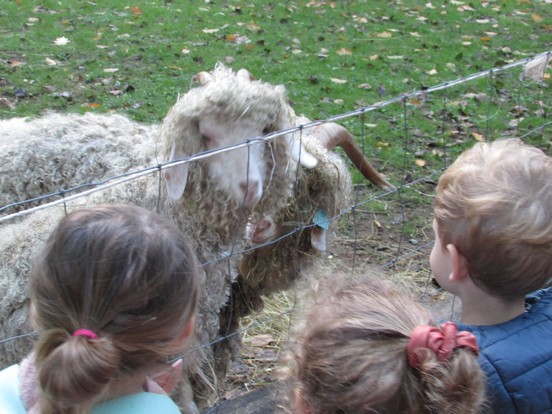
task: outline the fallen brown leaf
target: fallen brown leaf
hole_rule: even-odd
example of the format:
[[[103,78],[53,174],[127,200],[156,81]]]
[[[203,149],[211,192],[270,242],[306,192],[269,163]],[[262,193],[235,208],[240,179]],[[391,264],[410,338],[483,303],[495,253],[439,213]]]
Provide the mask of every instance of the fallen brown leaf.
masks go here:
[[[65,37],[59,37],[55,39],[54,44],[59,46],[63,46],[68,44],[69,42],[70,44],[70,40]]]
[[[14,60],[8,60],[7,62],[8,66],[13,67],[15,67],[20,66],[25,64],[25,62],[24,61]]]
[[[478,141],[483,142],[485,141],[485,137],[481,134],[477,132],[472,132],[472,136]]]
[[[336,78],[331,78],[331,81],[334,83],[339,84],[343,84],[347,83],[347,80],[344,80]]]
[[[352,55],[352,51],[348,49],[342,48],[335,52],[339,55]]]

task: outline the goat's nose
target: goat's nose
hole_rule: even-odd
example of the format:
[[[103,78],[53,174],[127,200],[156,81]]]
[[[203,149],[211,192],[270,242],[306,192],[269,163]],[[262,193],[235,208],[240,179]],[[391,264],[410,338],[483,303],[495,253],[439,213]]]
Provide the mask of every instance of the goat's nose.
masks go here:
[[[239,185],[244,195],[244,203],[246,207],[253,207],[259,202],[261,195],[259,191],[259,182],[254,180],[247,181],[242,181]]]

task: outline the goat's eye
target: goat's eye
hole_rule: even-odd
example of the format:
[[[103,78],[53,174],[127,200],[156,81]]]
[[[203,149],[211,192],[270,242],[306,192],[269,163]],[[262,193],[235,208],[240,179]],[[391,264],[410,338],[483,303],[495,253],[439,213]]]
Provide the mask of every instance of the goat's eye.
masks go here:
[[[262,134],[265,135],[266,135],[270,133],[271,131],[272,133],[272,128],[269,126],[267,126],[263,129]]]
[[[204,143],[207,149],[213,149],[218,147],[218,141],[214,138],[210,136],[202,134],[201,136]]]

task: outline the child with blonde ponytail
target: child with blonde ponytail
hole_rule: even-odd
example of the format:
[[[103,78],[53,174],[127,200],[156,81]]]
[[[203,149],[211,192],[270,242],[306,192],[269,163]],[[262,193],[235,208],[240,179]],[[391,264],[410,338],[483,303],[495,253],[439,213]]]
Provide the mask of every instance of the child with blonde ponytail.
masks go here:
[[[394,413],[411,414],[442,413],[471,414],[478,413],[483,402],[484,378],[477,362],[478,347],[474,336],[466,332],[459,332],[452,321],[436,327],[429,313],[405,294],[388,284],[367,280],[348,283],[316,301],[308,311],[301,327],[295,345],[287,359],[286,378],[290,382],[293,411],[298,414],[390,414]]]
[[[182,368],[182,360],[170,365],[171,358],[183,351],[192,332],[200,285],[195,255],[185,235],[156,214],[138,207],[128,206],[97,206],[92,208],[73,212],[64,218],[49,238],[34,264],[29,286],[32,320],[38,331],[38,340],[31,355],[19,364],[0,371],[0,406],[9,413],[72,414],[144,413],[149,412],[180,413],[179,407],[165,394],[174,388]]]

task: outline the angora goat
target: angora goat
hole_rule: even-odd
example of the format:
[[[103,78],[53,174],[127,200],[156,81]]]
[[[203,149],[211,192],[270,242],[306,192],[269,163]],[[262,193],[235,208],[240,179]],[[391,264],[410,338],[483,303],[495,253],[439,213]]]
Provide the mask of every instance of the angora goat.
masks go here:
[[[263,193],[271,193],[277,200],[272,208],[282,208],[292,193],[292,184],[300,153],[302,161],[311,167],[316,161],[289,136],[270,141],[256,140],[249,145],[165,169],[166,187],[159,196],[157,177],[147,177],[90,197],[88,203],[111,202],[137,204],[153,209],[158,208],[191,236],[205,274],[205,281],[196,331],[199,343],[210,344],[227,335],[235,333],[220,323],[220,312],[227,302],[230,286],[236,277],[234,258],[226,255],[240,246],[248,217],[253,206],[264,206]],[[160,135],[164,150],[164,160],[174,161],[207,151],[238,144],[245,140],[289,127],[290,109],[285,100],[285,88],[252,80],[247,71],[234,72],[219,65],[213,72],[197,75],[200,86],[180,97],[163,122]],[[24,287],[29,272],[31,252],[39,248],[52,226],[57,222],[62,211],[49,209],[18,223],[1,225],[0,296],[2,303],[0,318],[0,338],[9,338],[29,330],[25,322],[28,308]],[[214,379],[222,377],[239,341],[231,339],[205,349],[204,367],[214,370]],[[18,361],[29,349],[29,341],[15,340],[0,343],[0,367]],[[79,171],[81,144],[68,141],[64,153],[66,160],[74,160],[76,167],[72,177],[68,177],[69,186],[89,179],[88,173]],[[209,405],[216,394],[196,376],[194,392],[201,405]],[[40,153],[48,146],[48,139],[28,150]],[[114,153],[103,154],[107,158],[121,156],[114,147]],[[193,407],[187,406],[186,411],[191,412]],[[30,163],[28,170],[36,168]]]
[[[310,145],[307,136],[285,137],[266,142],[256,141],[250,146],[208,157],[196,162],[178,165],[166,171],[168,197],[180,201],[170,202],[163,193],[160,209],[191,235],[205,270],[206,284],[201,304],[197,331],[200,343],[207,344],[237,331],[240,317],[252,309],[249,303],[259,303],[262,295],[287,287],[296,276],[296,272],[288,270],[287,258],[292,258],[298,245],[300,254],[314,246],[320,247],[324,232],[305,232],[277,244],[247,255],[244,261],[253,272],[244,272],[239,283],[232,284],[237,294],[226,304],[229,286],[236,279],[234,258],[219,259],[239,248],[247,217],[261,217],[251,235],[255,242],[264,241],[279,234],[288,221],[308,222],[310,212],[324,209],[329,217],[346,205],[346,195],[351,193],[350,177],[346,166],[339,157],[323,148],[318,137]],[[160,134],[165,148],[164,160],[173,160],[224,146],[238,144],[244,140],[304,123],[309,120],[297,118],[285,100],[284,89],[253,80],[249,72],[242,70],[236,74],[219,66],[211,73],[202,72],[195,77],[201,85],[179,99],[164,121]],[[0,228],[5,234],[3,250],[6,254],[0,277],[0,294],[3,294],[5,314],[0,314],[0,336],[7,337],[27,331],[23,324],[26,313],[24,289],[30,250],[40,243],[58,214],[48,211],[21,223]],[[89,171],[86,160],[79,157],[86,142],[77,137],[87,135],[77,133],[56,151],[68,162],[61,164],[48,157],[38,162],[43,171],[59,171],[65,182],[48,181],[48,174],[38,175],[43,192],[51,192],[87,181],[96,181],[106,178],[104,171]],[[156,209],[158,188],[156,178],[144,179],[93,197],[89,202],[128,202]],[[233,335],[231,339],[217,342],[213,353],[207,348],[206,367],[214,367],[214,378],[223,376],[231,355],[239,349],[239,335]],[[121,150],[110,148],[102,162],[126,156],[135,159],[155,159],[155,141],[144,136],[144,142],[133,145],[122,143]],[[28,160],[8,169],[22,175],[37,163],[32,152],[52,154],[46,134],[20,156]],[[4,343],[8,352],[0,353],[0,361],[3,365],[18,359],[25,351],[18,340]],[[327,137],[341,137],[344,129],[334,124],[317,126],[316,131],[324,131]],[[203,402],[213,396],[200,380],[196,385],[197,396]],[[128,171],[125,162],[110,163],[109,173],[118,174]],[[296,170],[298,155],[306,166],[313,167],[319,158],[322,162],[313,172]],[[316,158],[298,144],[303,139],[311,146]],[[384,180],[368,166],[376,183],[386,185]],[[298,201],[293,201],[293,186],[298,176]],[[107,145],[99,137],[91,147]],[[38,194],[29,193],[19,198],[29,198]],[[296,218],[298,212],[303,214],[303,218]]]

